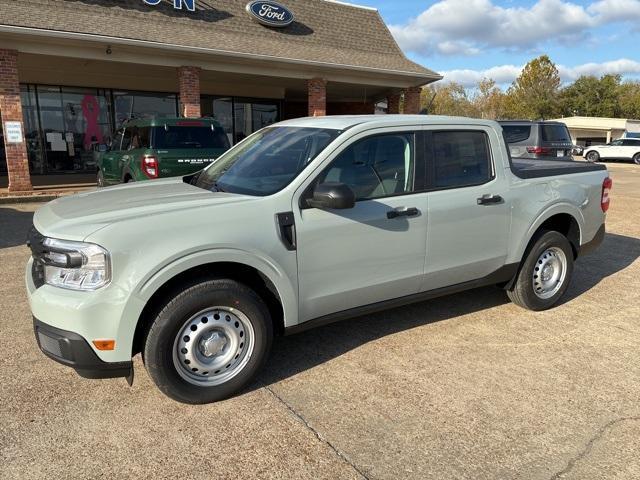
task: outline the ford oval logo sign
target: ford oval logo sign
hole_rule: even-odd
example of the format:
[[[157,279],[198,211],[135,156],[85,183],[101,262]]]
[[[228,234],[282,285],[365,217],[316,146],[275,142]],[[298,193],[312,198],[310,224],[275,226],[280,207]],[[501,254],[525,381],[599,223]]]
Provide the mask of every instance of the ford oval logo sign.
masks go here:
[[[258,1],[249,2],[246,7],[247,12],[257,21],[265,26],[276,27],[285,27],[291,24],[294,20],[294,16],[292,12],[282,5],[274,1]]]

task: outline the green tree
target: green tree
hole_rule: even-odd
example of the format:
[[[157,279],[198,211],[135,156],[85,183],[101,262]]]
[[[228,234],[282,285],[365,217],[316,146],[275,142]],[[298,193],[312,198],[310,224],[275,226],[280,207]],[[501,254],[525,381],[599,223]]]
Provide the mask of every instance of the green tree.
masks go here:
[[[640,82],[632,81],[621,83],[618,91],[619,93],[620,116],[623,118],[640,119]]]
[[[505,93],[498,87],[493,79],[484,78],[479,83],[472,98],[472,101],[481,118],[498,119],[504,119],[507,113],[506,98]]]
[[[437,84],[423,89],[421,100],[421,107],[428,110],[428,114],[477,117],[479,113],[477,109],[470,99],[465,87],[455,82],[441,85]]]
[[[508,92],[510,99],[510,108],[516,113],[521,113],[526,117],[532,119],[540,119],[551,118],[559,114],[559,102],[560,78],[557,68],[546,54],[534,59],[527,64],[519,76],[514,82]]]
[[[621,79],[620,75],[604,75],[599,78],[592,76],[581,76],[572,84],[563,89],[561,95],[561,101],[563,114],[569,116],[577,115],[585,116],[615,117],[620,115],[620,95]]]

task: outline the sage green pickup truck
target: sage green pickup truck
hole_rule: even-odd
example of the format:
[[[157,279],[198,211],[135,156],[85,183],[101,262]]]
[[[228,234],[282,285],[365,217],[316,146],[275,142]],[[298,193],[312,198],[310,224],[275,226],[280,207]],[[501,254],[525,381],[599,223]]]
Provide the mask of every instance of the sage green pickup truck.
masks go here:
[[[32,254],[26,269],[26,283],[38,346],[48,356],[89,378],[133,377],[132,357],[140,352],[152,381],[168,396],[185,403],[206,403],[226,398],[244,388],[267,361],[273,336],[292,333],[339,320],[481,286],[498,285],[515,304],[534,311],[552,308],[567,290],[576,260],[598,246],[604,237],[611,182],[605,166],[578,161],[511,160],[500,125],[494,121],[432,116],[379,115],[308,118],[285,121],[260,130],[229,150],[206,168],[192,175],[110,187],[55,200],[36,211],[29,241]]]
[[[175,118],[132,119],[117,131],[111,144],[103,146],[104,150],[98,158],[97,173],[97,183],[99,187],[145,180],[191,174],[208,165],[230,147],[229,139],[218,122],[210,118],[195,119]]]

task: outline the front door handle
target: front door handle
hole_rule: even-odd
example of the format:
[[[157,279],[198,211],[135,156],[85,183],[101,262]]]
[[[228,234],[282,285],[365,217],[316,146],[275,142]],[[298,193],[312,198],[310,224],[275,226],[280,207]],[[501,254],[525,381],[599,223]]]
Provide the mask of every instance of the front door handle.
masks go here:
[[[477,204],[480,205],[491,205],[500,204],[504,202],[503,198],[499,195],[486,194],[481,197],[477,198]]]
[[[420,212],[417,208],[413,207],[411,207],[401,210],[392,210],[387,212],[387,218],[390,219],[396,218],[404,216],[415,216],[419,214]]]

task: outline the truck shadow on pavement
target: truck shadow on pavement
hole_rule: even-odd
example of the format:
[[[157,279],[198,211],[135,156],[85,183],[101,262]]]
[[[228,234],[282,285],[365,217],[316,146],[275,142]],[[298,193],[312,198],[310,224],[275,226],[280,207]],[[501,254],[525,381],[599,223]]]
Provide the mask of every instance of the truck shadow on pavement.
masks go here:
[[[495,287],[486,287],[411,305],[339,322],[287,337],[277,337],[274,341],[272,352],[265,368],[248,390],[252,390],[281,381],[331,360],[369,342],[400,332],[503,305],[509,301],[504,291]],[[630,266],[640,255],[640,239],[608,233],[602,246],[590,255],[577,261],[571,286],[560,303],[565,303],[590,290],[604,279]]]
[[[31,227],[33,220],[34,212],[25,212],[12,208],[0,207],[0,249],[8,248],[22,245],[26,245],[26,241],[28,232]]]

